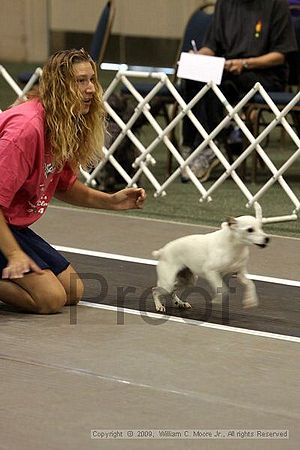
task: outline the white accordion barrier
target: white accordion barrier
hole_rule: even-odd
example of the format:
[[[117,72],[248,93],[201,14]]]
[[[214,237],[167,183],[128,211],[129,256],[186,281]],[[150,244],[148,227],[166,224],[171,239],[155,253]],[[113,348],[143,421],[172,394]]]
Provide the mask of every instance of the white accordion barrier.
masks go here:
[[[109,161],[121,175],[129,186],[134,186],[142,173],[146,176],[155,189],[154,196],[166,195],[168,187],[180,176],[182,169],[187,166],[187,171],[191,181],[201,194],[200,201],[211,201],[211,195],[225,182],[228,177],[232,178],[247,199],[246,207],[252,207],[277,181],[285,192],[293,205],[292,214],[276,217],[264,218],[263,222],[273,222],[297,220],[300,208],[299,199],[289,186],[283,176],[286,171],[300,155],[300,142],[299,138],[285,117],[291,109],[300,99],[299,91],[292,100],[281,112],[258,82],[234,108],[230,105],[216,84],[208,82],[187,105],[174,85],[170,81],[165,73],[152,73],[125,71],[118,72],[105,93],[104,97],[108,114],[115,120],[122,130],[118,137],[109,149],[104,148],[105,158],[90,174],[84,173],[87,184],[91,184],[99,172],[105,165]],[[227,114],[217,127],[208,135],[190,109],[204,96],[209,89],[213,90],[227,110]],[[260,144],[270,132],[279,124],[280,122],[293,141],[297,149],[289,159],[278,170]],[[238,114],[249,101],[258,91],[274,113],[274,118],[259,136],[255,138]],[[253,151],[257,152],[271,172],[271,176],[259,191],[253,195],[235,170]],[[222,175],[207,189],[197,178],[187,165],[208,145],[212,149],[224,168]],[[231,165],[213,140],[233,119],[249,141],[249,145]],[[169,139],[170,132],[178,125],[186,114],[204,138],[203,142],[194,151],[185,161],[179,151]],[[170,93],[179,106],[179,111],[176,117],[163,129],[152,115],[149,103],[163,86],[167,87]],[[124,123],[107,102],[110,95],[117,90],[120,84],[125,85],[136,100],[137,105],[134,113],[128,122]],[[165,145],[167,151],[171,152],[178,165],[171,175],[160,185],[150,168],[155,163],[152,153],[161,142]],[[113,156],[116,149],[126,134],[140,152],[133,165],[137,170],[133,177],[125,173]],[[141,114],[144,114],[155,131],[157,136],[146,148],[130,129]],[[157,81],[150,93],[144,98],[139,94],[131,80],[138,78],[150,78]]]
[[[296,94],[290,103],[280,111],[269,96],[262,86],[258,82],[233,108],[228,102],[216,84],[212,82],[206,84],[188,104],[184,100],[165,73],[157,72],[144,72],[120,70],[106,90],[104,94],[105,105],[108,113],[120,128],[121,132],[109,148],[104,147],[104,158],[90,174],[81,169],[86,184],[93,186],[97,176],[109,161],[124,180],[127,186],[136,186],[137,182],[142,174],[147,178],[153,187],[155,197],[166,195],[169,186],[178,178],[185,166],[191,181],[200,194],[200,202],[212,200],[212,196],[230,176],[246,198],[246,207],[253,207],[254,203],[259,202],[272,186],[276,183],[283,189],[291,203],[291,214],[274,217],[263,218],[263,223],[297,220],[300,209],[300,200],[284,178],[284,174],[300,155],[300,141],[292,126],[288,123],[286,116],[294,105],[300,101],[300,91]],[[194,105],[211,89],[226,108],[227,114],[215,129],[208,135],[191,110]],[[278,170],[261,145],[262,142],[280,122],[295,144],[295,151]],[[255,93],[259,92],[274,114],[274,118],[257,137],[254,137],[239,114]],[[225,170],[207,189],[205,184],[201,183],[188,166],[192,159],[199,154],[207,145],[211,148]],[[225,156],[213,140],[222,129],[229,125],[233,120],[250,143],[231,165]],[[271,175],[257,192],[252,193],[237,173],[237,169],[251,153],[256,151],[270,171]],[[179,151],[170,140],[170,132],[179,125],[186,114],[203,137],[203,141],[194,151],[191,155],[184,159]],[[179,106],[177,115],[163,129],[151,113],[150,102],[165,85]],[[126,124],[113,109],[107,101],[111,95],[119,90],[120,85],[124,85],[136,100],[136,108]],[[166,152],[170,152],[177,163],[177,167],[161,184],[155,176],[153,168],[156,162],[153,156],[153,152],[161,144],[165,145]],[[114,157],[114,153],[126,135],[138,150],[138,155],[133,164],[136,171],[131,177]],[[157,135],[150,144],[145,146],[139,137],[132,132],[132,127],[142,113],[145,117]],[[42,72],[38,67],[23,91],[0,64],[0,72],[19,97],[24,97]],[[149,79],[156,82],[153,88],[144,99],[136,89],[133,83],[137,79]]]

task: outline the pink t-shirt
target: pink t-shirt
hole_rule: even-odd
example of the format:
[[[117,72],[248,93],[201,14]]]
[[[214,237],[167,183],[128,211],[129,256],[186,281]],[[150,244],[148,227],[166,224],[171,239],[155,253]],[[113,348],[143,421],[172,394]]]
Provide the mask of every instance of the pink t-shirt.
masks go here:
[[[42,104],[37,100],[31,100],[0,113],[0,204],[7,223],[21,227],[29,226],[43,215],[56,190],[65,191],[69,189],[76,180],[76,176],[70,166],[66,164],[61,172],[57,172],[52,165],[50,152],[45,141],[44,117],[45,113]]]

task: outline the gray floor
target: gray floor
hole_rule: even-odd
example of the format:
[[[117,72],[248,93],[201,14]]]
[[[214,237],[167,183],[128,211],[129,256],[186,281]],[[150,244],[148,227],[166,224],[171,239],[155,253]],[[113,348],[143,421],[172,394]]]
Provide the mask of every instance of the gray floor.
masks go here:
[[[167,320],[152,326],[139,315],[126,314],[123,325],[119,325],[115,311],[81,306],[77,308],[77,324],[71,324],[70,309],[52,317],[18,314],[2,310],[0,334],[1,344],[1,392],[0,449],[54,449],[217,449],[298,449],[300,439],[299,423],[300,419],[299,342],[294,342],[183,323]],[[200,227],[132,218],[128,216],[57,208],[52,207],[34,228],[53,244],[151,259],[151,251],[177,236],[210,230]],[[90,438],[91,429],[108,430],[289,430],[289,440],[218,439],[208,440],[166,439],[94,440]],[[249,272],[261,275],[299,280],[300,239],[274,238],[268,250],[252,250]]]

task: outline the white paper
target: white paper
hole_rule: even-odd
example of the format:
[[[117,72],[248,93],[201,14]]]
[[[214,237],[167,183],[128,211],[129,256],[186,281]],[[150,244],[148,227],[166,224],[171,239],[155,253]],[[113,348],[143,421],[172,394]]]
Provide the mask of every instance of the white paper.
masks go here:
[[[180,56],[180,59],[178,63],[177,77],[182,78],[198,81],[206,83],[212,81],[216,83],[217,85],[221,83],[224,67],[225,62],[225,58],[183,52]]]

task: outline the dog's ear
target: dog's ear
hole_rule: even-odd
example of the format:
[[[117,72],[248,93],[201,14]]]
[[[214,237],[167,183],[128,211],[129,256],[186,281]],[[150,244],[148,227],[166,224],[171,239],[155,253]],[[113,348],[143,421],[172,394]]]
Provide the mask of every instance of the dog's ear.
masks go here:
[[[226,220],[227,223],[229,227],[231,227],[237,224],[237,220],[235,218],[230,216],[231,217],[227,217]]]

